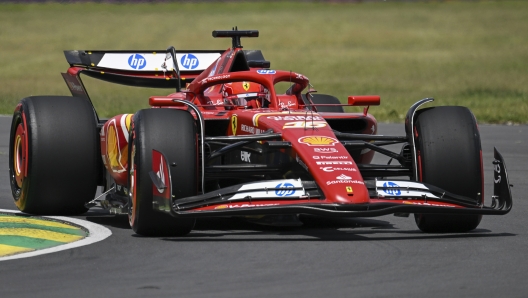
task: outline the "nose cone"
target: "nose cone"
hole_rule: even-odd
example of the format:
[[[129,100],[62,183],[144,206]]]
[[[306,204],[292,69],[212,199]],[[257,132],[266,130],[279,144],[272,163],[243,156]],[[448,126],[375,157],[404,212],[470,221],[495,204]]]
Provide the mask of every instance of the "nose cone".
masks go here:
[[[339,141],[329,127],[323,126],[318,129],[283,129],[283,135],[285,139],[290,140],[299,160],[306,165],[306,167],[324,194],[326,200],[332,203],[368,203],[370,198],[362,177],[357,165],[347,150]]]

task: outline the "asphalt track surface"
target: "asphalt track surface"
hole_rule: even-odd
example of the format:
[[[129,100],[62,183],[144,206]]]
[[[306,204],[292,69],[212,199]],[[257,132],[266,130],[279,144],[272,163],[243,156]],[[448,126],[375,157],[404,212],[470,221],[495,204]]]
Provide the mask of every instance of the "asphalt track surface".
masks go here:
[[[526,297],[528,293],[528,227],[528,126],[504,126],[480,125],[484,155],[486,190],[486,202],[489,206],[492,187],[492,158],[493,146],[497,146],[505,158],[514,197],[513,211],[504,216],[486,216],[476,231],[464,234],[424,234],[417,229],[412,217],[402,218],[391,216],[363,219],[347,219],[328,221],[314,221],[309,226],[283,229],[264,227],[229,218],[200,220],[194,231],[185,238],[146,238],[135,235],[130,229],[126,217],[110,215],[96,209],[77,217],[108,227],[112,232],[112,236],[94,244],[34,257],[0,262],[0,297],[265,297],[499,297]],[[0,166],[4,169],[0,174],[0,209],[14,209],[8,182],[8,150],[10,117],[0,117]],[[381,124],[380,134],[403,134],[403,124]]]

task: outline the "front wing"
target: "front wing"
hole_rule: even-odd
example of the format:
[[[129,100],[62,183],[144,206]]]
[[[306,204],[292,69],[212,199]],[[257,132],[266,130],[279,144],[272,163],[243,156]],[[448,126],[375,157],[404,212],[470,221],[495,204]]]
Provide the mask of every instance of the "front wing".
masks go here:
[[[512,207],[512,196],[504,159],[497,149],[494,149],[494,191],[491,206],[474,205],[475,200],[447,192],[434,186],[419,182],[406,180],[366,180],[365,184],[369,190],[370,202],[366,204],[346,204],[324,203],[325,194],[321,193],[315,182],[290,179],[272,180],[236,185],[200,195],[175,200],[166,195],[161,196],[154,190],[154,208],[177,217],[197,217],[239,216],[277,214],[305,214],[334,217],[373,217],[391,214],[407,214],[411,213],[430,214],[460,214],[503,215],[508,213]],[[172,193],[169,183],[163,184],[151,174],[156,189],[164,189],[164,193]],[[162,154],[154,150],[153,154]],[[166,175],[170,175],[167,170]]]

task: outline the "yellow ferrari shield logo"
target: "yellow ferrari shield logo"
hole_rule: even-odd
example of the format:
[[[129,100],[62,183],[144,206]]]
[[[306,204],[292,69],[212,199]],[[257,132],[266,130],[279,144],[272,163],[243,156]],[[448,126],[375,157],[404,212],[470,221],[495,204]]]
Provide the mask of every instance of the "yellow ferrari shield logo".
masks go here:
[[[247,91],[248,91],[250,87],[250,83],[248,82],[243,82],[243,83],[242,85],[244,90]]]
[[[353,188],[350,186],[346,186],[346,189],[347,193],[353,193]]]
[[[231,122],[231,126],[233,135],[236,135],[237,127],[237,116],[235,113],[233,116],[232,114]]]

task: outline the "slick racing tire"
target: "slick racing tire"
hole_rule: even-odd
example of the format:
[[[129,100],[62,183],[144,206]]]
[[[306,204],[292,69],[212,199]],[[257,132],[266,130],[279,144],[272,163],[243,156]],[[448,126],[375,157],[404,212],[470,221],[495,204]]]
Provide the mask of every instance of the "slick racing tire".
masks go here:
[[[341,103],[338,98],[335,97],[330,95],[322,94],[311,94],[311,101],[315,104],[341,104]],[[316,108],[317,112],[329,112],[344,113],[344,111],[343,106],[317,106]],[[306,104],[309,104],[309,102],[306,98],[304,94],[303,93],[302,97]]]
[[[455,194],[475,199],[475,205],[483,203],[483,180],[480,137],[475,117],[468,108],[455,106],[446,106],[418,110],[413,131],[417,153],[418,173],[420,181],[436,186]],[[476,228],[481,221],[482,215],[427,214],[415,214],[415,221],[420,230],[433,233],[444,232],[467,232]]]
[[[97,186],[99,169],[98,139],[96,117],[92,106],[87,100],[75,97],[61,96],[35,96],[22,99],[17,106],[13,116],[10,135],[9,167],[11,188],[15,203],[19,210],[28,213],[46,215],[74,215],[86,212],[85,204],[94,198]]]
[[[172,183],[172,194],[178,198],[192,196],[197,194],[197,136],[194,118],[189,112],[171,109],[145,109],[138,112],[134,115],[131,130],[132,144],[130,148],[129,177],[130,202],[129,207],[129,221],[132,228],[137,234],[144,236],[180,236],[188,234],[194,226],[196,219],[186,218],[175,218],[170,215],[153,209],[153,184],[149,174],[152,169],[152,149],[163,153],[171,165],[170,172]]]

